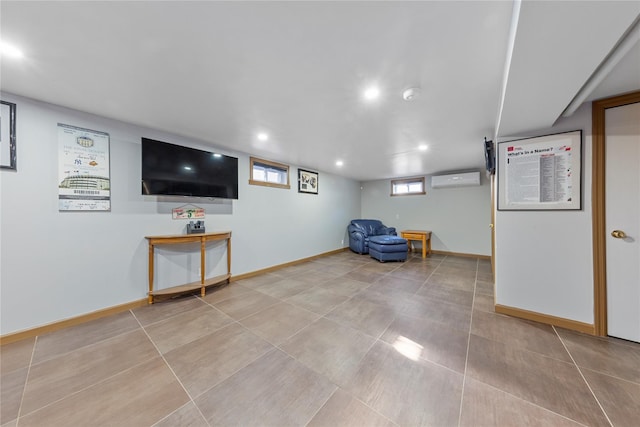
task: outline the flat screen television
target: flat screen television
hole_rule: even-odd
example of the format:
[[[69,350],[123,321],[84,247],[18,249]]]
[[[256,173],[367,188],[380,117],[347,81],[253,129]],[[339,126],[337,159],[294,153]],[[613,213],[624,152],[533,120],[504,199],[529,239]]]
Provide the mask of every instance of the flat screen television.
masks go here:
[[[238,199],[238,162],[237,158],[159,141],[143,137],[141,142],[142,176],[142,195],[170,195],[230,199]]]

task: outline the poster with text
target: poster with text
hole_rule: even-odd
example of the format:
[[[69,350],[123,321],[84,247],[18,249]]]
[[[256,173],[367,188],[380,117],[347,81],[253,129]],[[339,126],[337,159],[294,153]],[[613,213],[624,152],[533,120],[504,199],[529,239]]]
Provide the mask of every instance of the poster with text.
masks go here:
[[[570,132],[498,143],[498,210],[554,210],[581,209],[581,131]]]
[[[109,147],[109,135],[110,134],[58,123],[58,156],[59,172],[58,177],[59,211],[110,211],[110,170]]]

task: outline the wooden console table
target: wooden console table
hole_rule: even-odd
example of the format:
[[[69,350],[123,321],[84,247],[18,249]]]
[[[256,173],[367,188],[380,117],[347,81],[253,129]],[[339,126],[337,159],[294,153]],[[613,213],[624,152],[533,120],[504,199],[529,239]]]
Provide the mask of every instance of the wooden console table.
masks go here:
[[[431,253],[431,231],[421,230],[402,230],[401,233],[401,237],[408,240],[409,246],[409,250],[413,252],[413,245],[410,240],[416,240],[422,242],[422,258],[426,258],[427,255]]]
[[[154,303],[154,296],[165,295],[172,295],[192,291],[197,289],[201,289],[201,296],[205,297],[205,287],[224,282],[229,282],[231,275],[231,231],[224,231],[222,232],[200,233],[196,234],[178,235],[144,236],[148,240],[149,250],[149,283],[148,304]],[[201,264],[200,273],[200,281],[172,287],[154,291],[154,247],[161,245],[199,243],[200,243]],[[217,276],[209,279],[205,279],[205,258],[206,242],[216,240],[226,240],[227,246],[227,274]]]

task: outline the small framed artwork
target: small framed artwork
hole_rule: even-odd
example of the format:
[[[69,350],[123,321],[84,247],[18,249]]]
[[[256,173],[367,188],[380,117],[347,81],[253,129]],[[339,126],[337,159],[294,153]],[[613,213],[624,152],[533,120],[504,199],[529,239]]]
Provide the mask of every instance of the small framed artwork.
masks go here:
[[[298,192],[303,193],[318,194],[318,173],[301,169],[298,169]]]
[[[0,168],[6,169],[17,170],[16,141],[16,104],[0,100]]]

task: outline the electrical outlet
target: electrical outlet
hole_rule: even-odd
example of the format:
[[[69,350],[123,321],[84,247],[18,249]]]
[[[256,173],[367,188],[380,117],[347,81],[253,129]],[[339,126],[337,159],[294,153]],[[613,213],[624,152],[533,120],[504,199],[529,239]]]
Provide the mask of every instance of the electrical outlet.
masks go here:
[[[345,239],[341,240],[341,245],[344,245],[344,240]]]
[[[400,217],[400,215],[398,214],[396,214],[396,219],[399,219]]]

